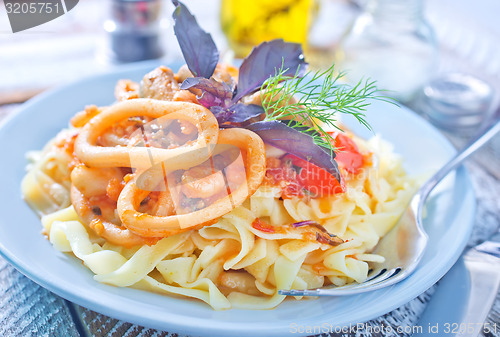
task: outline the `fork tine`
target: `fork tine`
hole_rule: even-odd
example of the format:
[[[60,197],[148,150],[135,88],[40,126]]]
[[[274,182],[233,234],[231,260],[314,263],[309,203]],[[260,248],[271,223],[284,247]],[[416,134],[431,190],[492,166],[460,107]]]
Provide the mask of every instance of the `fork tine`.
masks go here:
[[[368,289],[372,289],[378,285],[383,283],[399,274],[403,269],[399,267],[389,270],[383,269],[366,281],[359,284],[351,284],[344,286],[332,288],[324,288],[300,290],[279,290],[279,295],[294,296],[338,296],[358,294],[367,291]]]
[[[381,269],[378,274],[375,275],[367,279],[365,282],[369,282],[376,278],[377,278],[383,275],[383,274],[387,272],[387,269],[385,268],[383,269]]]
[[[279,294],[281,295],[290,296],[319,296],[318,293],[319,289],[298,290],[293,289],[289,290],[279,290]]]

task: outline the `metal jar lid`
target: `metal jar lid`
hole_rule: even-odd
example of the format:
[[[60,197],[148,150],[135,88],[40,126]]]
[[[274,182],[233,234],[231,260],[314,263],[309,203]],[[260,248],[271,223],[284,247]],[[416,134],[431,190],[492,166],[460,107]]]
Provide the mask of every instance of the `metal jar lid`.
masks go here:
[[[441,128],[449,130],[471,130],[478,126],[488,115],[494,95],[492,87],[484,81],[470,75],[459,73],[449,73],[432,81],[424,87],[420,109],[423,113],[432,123]]]

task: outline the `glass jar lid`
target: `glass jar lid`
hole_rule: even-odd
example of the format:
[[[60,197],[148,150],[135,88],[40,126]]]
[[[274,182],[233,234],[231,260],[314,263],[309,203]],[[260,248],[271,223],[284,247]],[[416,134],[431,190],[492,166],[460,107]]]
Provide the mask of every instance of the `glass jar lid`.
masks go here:
[[[424,87],[423,91],[421,109],[425,116],[433,123],[439,127],[450,130],[465,129],[470,129],[476,127],[485,119],[489,112],[493,98],[493,89],[489,84],[477,78],[470,75],[459,73],[450,73],[433,80]]]

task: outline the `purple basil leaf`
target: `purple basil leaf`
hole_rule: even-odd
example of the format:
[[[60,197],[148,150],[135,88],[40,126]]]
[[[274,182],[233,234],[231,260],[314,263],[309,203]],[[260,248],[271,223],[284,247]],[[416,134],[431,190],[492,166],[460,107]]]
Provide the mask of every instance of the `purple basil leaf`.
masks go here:
[[[229,109],[232,113],[228,119],[227,122],[241,123],[245,122],[251,119],[259,116],[265,113],[264,107],[258,105],[252,104],[247,104],[239,103],[230,107]]]
[[[227,109],[220,106],[213,106],[208,109],[215,115],[220,127],[223,123],[227,122],[228,118],[231,116],[232,112]]]
[[[293,76],[297,73],[301,77],[305,72],[307,65],[305,62],[302,48],[300,44],[284,42],[282,39],[276,39],[271,41],[262,43],[253,49],[243,62],[239,69],[238,91],[233,101],[236,102],[243,97],[251,93],[260,88],[263,83],[270,77],[276,75],[282,66],[286,70],[285,76]]]
[[[262,121],[249,124],[246,128],[258,134],[264,142],[283,150],[300,158],[310,162],[324,169],[331,174],[340,182],[341,178],[337,164],[334,159],[335,154],[332,155],[323,148],[316,144],[311,136],[295,129],[279,121]]]
[[[190,71],[196,76],[207,78],[211,78],[219,59],[219,53],[215,44],[210,34],[206,33],[198,24],[194,16],[189,11],[185,5],[178,1],[172,0],[173,3],[176,7],[173,14],[174,24],[174,31],[186,63]]]
[[[185,79],[180,88],[184,90],[189,90],[197,95],[198,102],[206,108],[210,108],[214,106],[226,107],[230,104],[233,93],[230,87],[226,84],[222,82],[217,81],[212,78],[195,77]],[[203,93],[199,95],[199,90]]]
[[[222,129],[236,128],[240,128],[240,126],[232,124],[225,123],[227,124],[219,124],[219,128]]]
[[[236,104],[227,108],[220,106],[213,106],[209,108],[214,115],[217,119],[220,126],[226,122],[239,123],[243,123],[253,118],[257,117],[265,112],[261,106],[251,104],[247,105],[240,103]]]

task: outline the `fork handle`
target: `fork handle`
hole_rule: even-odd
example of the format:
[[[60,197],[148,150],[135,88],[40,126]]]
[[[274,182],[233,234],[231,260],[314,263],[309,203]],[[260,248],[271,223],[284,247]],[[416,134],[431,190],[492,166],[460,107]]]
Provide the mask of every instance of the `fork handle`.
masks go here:
[[[463,161],[484,145],[500,131],[500,117],[498,117],[482,132],[481,132],[475,137],[459,152],[436,173],[420,188],[419,192],[421,201],[424,202],[434,187],[453,170],[459,166]]]

